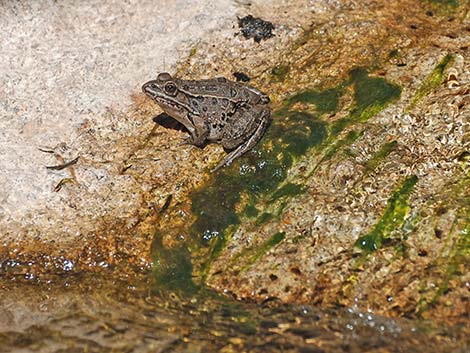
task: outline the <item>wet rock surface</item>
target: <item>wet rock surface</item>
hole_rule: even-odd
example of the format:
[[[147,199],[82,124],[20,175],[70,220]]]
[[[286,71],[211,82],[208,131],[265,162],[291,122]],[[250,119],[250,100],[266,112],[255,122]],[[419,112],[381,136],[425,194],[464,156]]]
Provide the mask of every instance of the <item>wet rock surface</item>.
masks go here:
[[[181,246],[176,234],[183,234],[192,253],[194,281],[201,281],[239,298],[277,298],[287,302],[305,302],[323,305],[359,305],[385,315],[419,317],[446,317],[447,322],[466,322],[469,314],[468,265],[468,161],[465,156],[469,145],[468,127],[469,107],[466,101],[469,93],[468,4],[445,6],[429,2],[411,3],[409,16],[401,16],[402,5],[369,3],[344,5],[322,12],[320,7],[310,19],[312,24],[294,41],[287,44],[289,56],[262,41],[260,48],[244,55],[246,47],[243,43],[219,54],[222,60],[215,63],[196,54],[180,69],[197,75],[211,67],[214,73],[232,69],[231,60],[245,55],[251,69],[247,74],[273,98],[274,122],[260,146],[232,167],[211,178],[190,194],[192,214],[188,219],[189,226],[174,231],[164,219],[158,233],[169,248]],[[290,32],[273,38],[279,47]],[[169,210],[172,219],[176,210]]]
[[[422,352],[426,344],[426,352],[466,352],[469,344],[462,344],[463,331],[446,332],[428,323],[416,323],[403,319],[396,320],[378,316],[352,308],[338,311],[323,310],[307,305],[281,305],[268,301],[262,304],[244,303],[220,297],[211,292],[201,293],[190,298],[173,294],[163,295],[149,291],[150,283],[144,280],[115,279],[111,281],[101,277],[78,276],[65,281],[59,280],[40,287],[31,286],[27,287],[11,282],[0,298],[0,344],[3,352],[57,352],[66,351],[107,352],[158,352],[173,351],[190,353],[195,351],[220,352],[323,352],[346,351],[350,352],[381,351],[385,348],[390,351]]]

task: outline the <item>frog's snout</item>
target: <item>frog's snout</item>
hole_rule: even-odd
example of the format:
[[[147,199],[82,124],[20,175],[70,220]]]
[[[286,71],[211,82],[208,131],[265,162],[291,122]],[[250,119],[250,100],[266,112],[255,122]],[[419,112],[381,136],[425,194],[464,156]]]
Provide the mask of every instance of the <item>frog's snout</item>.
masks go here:
[[[142,87],[142,89],[143,93],[144,93],[153,98],[153,96],[154,98],[159,87],[153,82],[155,81],[148,81],[150,82],[146,82]]]
[[[147,93],[148,91],[148,87],[150,82],[147,82],[142,85],[142,89],[143,93]]]

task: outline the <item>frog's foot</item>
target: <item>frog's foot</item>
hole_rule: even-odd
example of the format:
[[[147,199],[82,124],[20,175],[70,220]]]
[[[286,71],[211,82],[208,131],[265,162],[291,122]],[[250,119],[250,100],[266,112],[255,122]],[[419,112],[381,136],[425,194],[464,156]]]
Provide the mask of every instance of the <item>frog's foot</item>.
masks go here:
[[[180,146],[195,145],[192,143],[192,139],[189,135],[188,137],[182,138],[180,142],[176,145],[179,147]]]
[[[224,166],[230,165],[235,159],[239,157],[253,148],[262,137],[269,124],[269,119],[263,119],[255,131],[250,138],[235,149],[228,153],[218,164],[211,172],[215,172],[216,171]]]
[[[203,147],[205,145],[207,136],[208,135],[206,132],[205,134],[199,135],[192,134],[187,137],[183,138],[181,142],[177,145],[180,146],[187,145],[191,145],[199,147]]]

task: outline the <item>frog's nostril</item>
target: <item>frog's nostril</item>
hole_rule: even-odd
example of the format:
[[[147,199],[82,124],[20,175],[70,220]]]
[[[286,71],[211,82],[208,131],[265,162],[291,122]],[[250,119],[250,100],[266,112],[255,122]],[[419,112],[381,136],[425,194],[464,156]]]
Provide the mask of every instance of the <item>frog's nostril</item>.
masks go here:
[[[153,90],[158,87],[157,86],[157,85],[153,83],[149,82],[145,83],[142,87],[142,90],[145,92],[149,91],[149,89]]]

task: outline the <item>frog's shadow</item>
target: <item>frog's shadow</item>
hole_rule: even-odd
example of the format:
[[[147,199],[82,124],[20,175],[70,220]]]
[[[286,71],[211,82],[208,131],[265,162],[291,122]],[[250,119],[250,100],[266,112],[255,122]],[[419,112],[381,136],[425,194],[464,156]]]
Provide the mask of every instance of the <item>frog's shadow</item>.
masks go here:
[[[152,118],[154,119],[151,119],[157,124],[165,128],[180,131],[189,132],[184,126],[184,125],[180,123],[175,119],[165,113],[162,113]]]
[[[154,119],[151,119],[157,124],[165,128],[184,132],[188,134],[189,135],[190,134],[186,127],[175,119],[165,113],[162,113],[152,118]],[[202,148],[208,143],[206,141],[202,146],[198,146]]]

